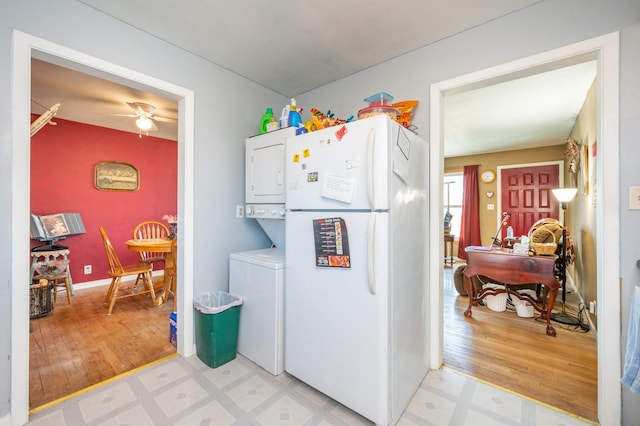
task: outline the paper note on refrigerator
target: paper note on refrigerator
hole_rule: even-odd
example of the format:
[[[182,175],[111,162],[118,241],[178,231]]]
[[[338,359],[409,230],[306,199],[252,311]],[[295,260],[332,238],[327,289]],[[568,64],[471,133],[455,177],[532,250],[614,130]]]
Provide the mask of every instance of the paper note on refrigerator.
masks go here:
[[[399,131],[397,139],[393,149],[393,172],[402,179],[402,180],[406,185],[408,183],[409,167],[409,162],[411,143],[405,134],[401,131]]]
[[[327,173],[326,177],[323,180],[321,192],[321,196],[327,198],[347,203],[351,203],[352,202],[355,186],[355,178],[343,176]]]

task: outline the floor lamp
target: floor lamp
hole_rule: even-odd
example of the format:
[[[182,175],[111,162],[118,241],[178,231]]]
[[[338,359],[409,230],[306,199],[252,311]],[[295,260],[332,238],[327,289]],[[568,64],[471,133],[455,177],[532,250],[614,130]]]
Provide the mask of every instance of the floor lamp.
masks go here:
[[[550,314],[552,320],[563,324],[572,325],[580,325],[580,320],[565,312],[566,296],[566,280],[567,250],[567,236],[565,222],[566,224],[566,215],[567,203],[573,199],[577,192],[577,188],[561,188],[552,190],[553,194],[560,203],[563,211],[562,242],[562,264],[561,268],[562,276],[562,312]]]

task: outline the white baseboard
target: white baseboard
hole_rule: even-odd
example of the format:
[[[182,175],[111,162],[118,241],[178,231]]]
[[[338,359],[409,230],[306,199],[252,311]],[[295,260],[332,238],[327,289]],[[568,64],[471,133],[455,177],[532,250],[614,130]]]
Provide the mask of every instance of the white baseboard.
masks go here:
[[[80,290],[109,285],[111,281],[110,277],[105,279],[98,280],[81,282],[73,281],[73,291]],[[154,270],[152,274],[152,278],[159,276],[163,276],[165,271],[160,269],[158,270]]]

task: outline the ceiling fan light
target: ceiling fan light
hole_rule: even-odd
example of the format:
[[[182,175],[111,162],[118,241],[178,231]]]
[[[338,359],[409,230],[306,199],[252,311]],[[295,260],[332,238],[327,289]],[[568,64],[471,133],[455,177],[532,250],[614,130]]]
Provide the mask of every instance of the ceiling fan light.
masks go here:
[[[149,130],[152,126],[152,120],[148,118],[144,117],[141,117],[136,120],[136,124],[139,129],[144,130]]]

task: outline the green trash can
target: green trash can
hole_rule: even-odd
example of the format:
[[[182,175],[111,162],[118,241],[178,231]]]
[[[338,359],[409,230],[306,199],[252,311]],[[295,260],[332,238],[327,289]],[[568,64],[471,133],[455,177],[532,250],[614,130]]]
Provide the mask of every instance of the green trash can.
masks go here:
[[[243,302],[242,298],[225,292],[220,291],[202,295],[194,300],[196,351],[199,359],[211,368],[216,368],[236,358],[238,337],[240,309]]]

